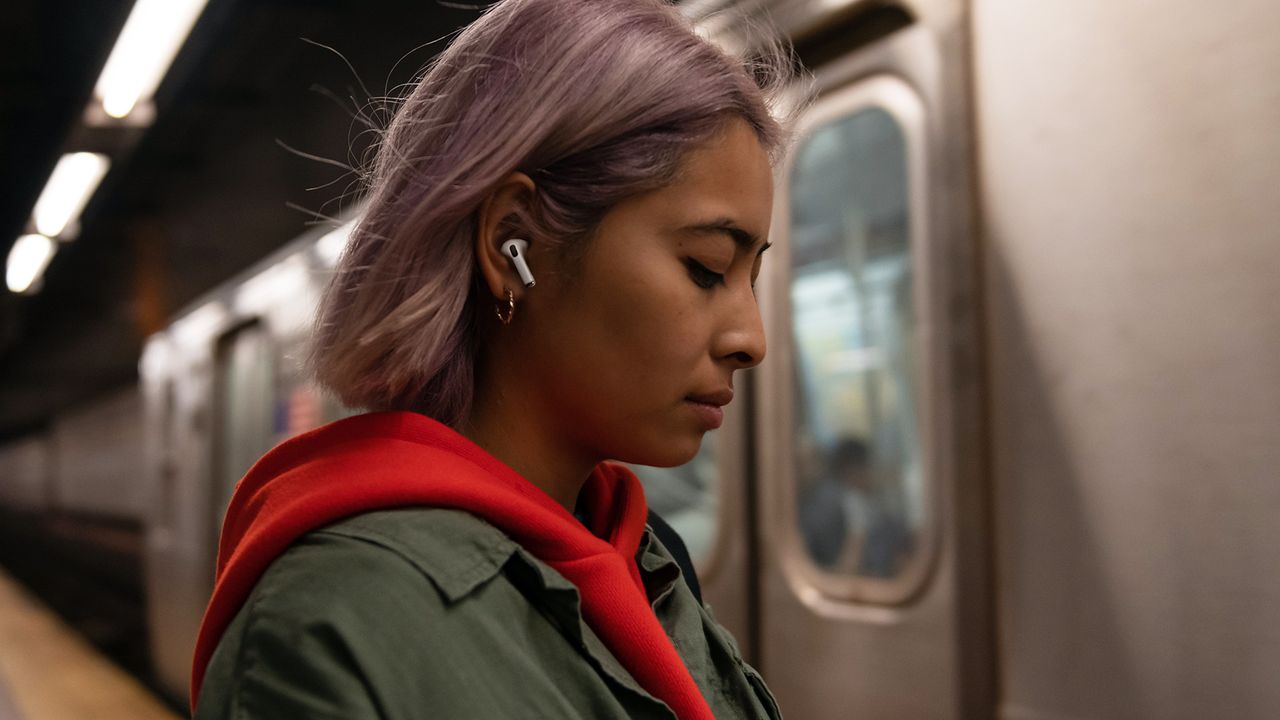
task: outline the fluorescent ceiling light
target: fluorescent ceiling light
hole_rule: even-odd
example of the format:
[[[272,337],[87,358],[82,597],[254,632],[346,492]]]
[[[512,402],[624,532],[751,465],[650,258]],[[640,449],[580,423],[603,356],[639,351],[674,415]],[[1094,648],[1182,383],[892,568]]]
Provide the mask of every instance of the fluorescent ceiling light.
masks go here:
[[[95,95],[101,100],[105,113],[116,118],[126,117],[139,102],[152,96],[208,0],[137,0],[111,53],[95,88]]]
[[[19,293],[27,291],[42,275],[56,251],[56,242],[47,237],[37,234],[28,234],[20,237],[9,252],[6,273],[7,286],[12,292]]]
[[[108,169],[109,161],[105,155],[83,152],[64,155],[58,162],[35,206],[33,214],[37,231],[48,237],[55,237],[61,234],[70,223],[77,218]]]

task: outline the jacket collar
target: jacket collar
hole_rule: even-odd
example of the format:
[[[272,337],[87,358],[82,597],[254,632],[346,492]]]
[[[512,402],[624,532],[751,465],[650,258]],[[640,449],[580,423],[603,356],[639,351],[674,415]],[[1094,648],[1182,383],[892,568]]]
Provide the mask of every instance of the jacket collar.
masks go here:
[[[427,577],[450,605],[458,603],[505,571],[546,613],[568,640],[607,676],[634,693],[652,699],[583,620],[579,590],[561,574],[529,553],[498,528],[467,512],[441,508],[404,508],[365,513],[329,526],[325,531],[381,545],[399,554]],[[640,573],[653,607],[669,598],[679,574],[677,564],[647,526],[636,555]]]
[[[325,530],[387,546],[410,562],[434,584],[449,603],[456,603],[496,576],[515,555],[540,577],[541,585],[550,591],[573,591],[573,610],[577,612],[576,587],[557,572],[531,555],[498,528],[467,512],[440,508],[403,508],[371,512],[349,518]],[[678,575],[677,565],[647,526],[641,539],[636,559],[647,594],[652,603],[657,603],[670,592]]]

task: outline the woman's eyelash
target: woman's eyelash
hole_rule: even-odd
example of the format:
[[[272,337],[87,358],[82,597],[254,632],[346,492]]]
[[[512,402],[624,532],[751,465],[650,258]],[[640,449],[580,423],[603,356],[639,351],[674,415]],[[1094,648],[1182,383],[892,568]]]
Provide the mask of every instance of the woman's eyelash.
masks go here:
[[[724,283],[724,275],[719,273],[714,272],[695,260],[687,259],[685,263],[694,282],[699,286],[705,289],[710,289],[716,285]]]

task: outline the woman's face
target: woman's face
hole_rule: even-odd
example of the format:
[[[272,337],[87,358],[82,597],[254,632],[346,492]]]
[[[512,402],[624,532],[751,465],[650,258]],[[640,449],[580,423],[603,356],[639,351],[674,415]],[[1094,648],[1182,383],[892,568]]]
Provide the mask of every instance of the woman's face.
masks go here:
[[[765,337],[753,287],[761,262],[772,211],[772,172],[768,158],[748,124],[735,119],[720,135],[688,155],[682,176],[674,185],[627,200],[606,214],[571,280],[558,283],[556,272],[524,294],[515,322],[526,350],[523,369],[538,384],[539,415],[581,454],[657,466],[672,466],[689,461],[697,452],[704,433],[719,426],[722,406],[731,398],[735,371],[757,365],[766,354]]]

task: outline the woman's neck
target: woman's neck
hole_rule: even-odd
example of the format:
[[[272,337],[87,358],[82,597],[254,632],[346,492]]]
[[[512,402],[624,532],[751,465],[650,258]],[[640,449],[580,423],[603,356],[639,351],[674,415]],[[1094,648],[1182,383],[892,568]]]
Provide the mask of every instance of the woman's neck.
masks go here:
[[[469,419],[460,429],[461,433],[526,479],[572,513],[581,489],[599,460],[585,457],[567,450],[550,431],[551,424],[539,422],[536,410],[524,399],[514,394],[499,392],[477,393]]]

